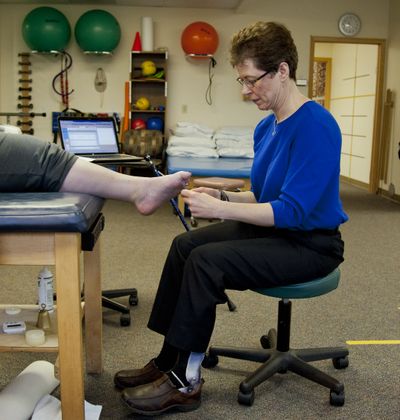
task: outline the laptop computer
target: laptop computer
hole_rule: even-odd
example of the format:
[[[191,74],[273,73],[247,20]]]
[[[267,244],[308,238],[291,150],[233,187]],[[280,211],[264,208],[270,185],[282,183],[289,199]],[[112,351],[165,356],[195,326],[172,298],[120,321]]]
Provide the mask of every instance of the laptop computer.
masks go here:
[[[59,130],[62,148],[67,151],[76,155],[86,158],[95,163],[117,163],[141,161],[142,157],[120,153],[115,121],[113,117],[93,117],[71,116],[60,116],[58,119]]]

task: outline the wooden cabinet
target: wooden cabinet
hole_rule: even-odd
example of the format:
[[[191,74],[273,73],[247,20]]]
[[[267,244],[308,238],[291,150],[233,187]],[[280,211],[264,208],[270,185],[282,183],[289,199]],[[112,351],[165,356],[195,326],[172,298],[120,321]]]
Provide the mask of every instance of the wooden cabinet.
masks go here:
[[[129,128],[134,129],[157,129],[161,131],[165,141],[166,129],[165,125],[166,119],[167,97],[167,66],[168,52],[131,52],[130,92],[130,101],[131,105],[129,123]],[[154,63],[156,73],[147,75],[142,66],[146,62]],[[144,104],[137,101],[141,98],[145,98]],[[146,99],[148,102],[148,107],[146,107]],[[144,122],[146,126],[140,125]]]

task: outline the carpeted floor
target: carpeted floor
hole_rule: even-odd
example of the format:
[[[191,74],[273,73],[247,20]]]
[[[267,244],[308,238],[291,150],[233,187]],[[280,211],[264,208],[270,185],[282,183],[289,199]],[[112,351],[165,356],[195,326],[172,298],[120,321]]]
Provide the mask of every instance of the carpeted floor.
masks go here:
[[[342,279],[339,288],[330,294],[318,298],[293,302],[292,347],[318,347],[344,344],[348,340],[379,340],[400,339],[399,313],[400,265],[399,253],[400,235],[400,205],[347,185],[342,185],[342,200],[351,220],[341,228],[346,247],[345,262],[341,265]],[[347,369],[336,371],[329,361],[317,362],[316,366],[333,375],[345,384],[346,400],[344,407],[332,407],[329,403],[329,391],[294,374],[278,375],[256,388],[256,397],[253,407],[240,406],[237,402],[238,385],[248,372],[257,368],[256,363],[221,358],[218,367],[204,371],[203,403],[198,410],[185,414],[173,412],[162,416],[168,419],[268,419],[398,419],[400,411],[400,345],[351,345],[350,350],[350,364]],[[173,237],[185,230],[167,204],[155,214],[147,217],[139,216],[131,206],[123,203],[110,201],[105,206],[106,228],[103,234],[102,257],[102,271],[104,288],[138,287],[139,305],[131,309],[132,323],[128,328],[119,326],[119,315],[104,309],[104,373],[99,376],[86,376],[86,398],[89,402],[102,405],[102,419],[122,419],[135,418],[120,400],[119,393],[113,386],[112,377],[117,370],[128,367],[140,367],[156,354],[162,341],[160,337],[145,328],[165,256]],[[212,344],[259,346],[259,338],[267,329],[276,324],[277,300],[248,292],[229,292],[237,307],[237,312],[230,313],[226,305],[218,306],[216,327],[212,339]],[[34,303],[36,298],[36,279],[39,267],[0,267],[0,303]],[[32,361],[42,359],[54,362],[55,354],[31,353],[1,353],[0,358],[0,390]]]

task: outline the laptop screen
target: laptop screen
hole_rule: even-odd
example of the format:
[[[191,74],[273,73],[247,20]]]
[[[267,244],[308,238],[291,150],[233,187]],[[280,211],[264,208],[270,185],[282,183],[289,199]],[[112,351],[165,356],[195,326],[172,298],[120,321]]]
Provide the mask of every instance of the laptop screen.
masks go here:
[[[107,118],[71,117],[60,117],[59,120],[60,135],[63,148],[68,151],[74,154],[94,154],[119,153],[117,133],[115,126],[115,120],[111,117]]]

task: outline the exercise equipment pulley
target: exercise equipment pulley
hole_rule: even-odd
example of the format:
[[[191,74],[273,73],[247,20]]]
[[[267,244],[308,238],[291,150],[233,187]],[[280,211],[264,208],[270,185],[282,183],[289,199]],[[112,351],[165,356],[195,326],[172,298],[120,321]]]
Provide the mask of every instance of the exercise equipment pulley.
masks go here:
[[[74,92],[73,88],[70,92],[69,90],[68,75],[68,71],[72,65],[72,58],[70,54],[65,51],[61,51],[61,71],[54,76],[52,83],[53,90],[59,95],[61,96],[63,106],[69,109],[69,96]],[[56,83],[59,78],[60,84],[60,91],[56,87]]]

